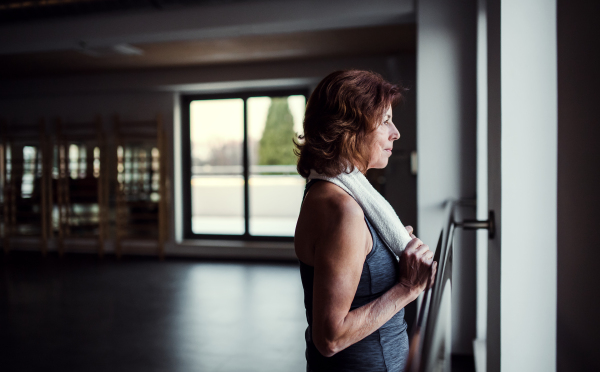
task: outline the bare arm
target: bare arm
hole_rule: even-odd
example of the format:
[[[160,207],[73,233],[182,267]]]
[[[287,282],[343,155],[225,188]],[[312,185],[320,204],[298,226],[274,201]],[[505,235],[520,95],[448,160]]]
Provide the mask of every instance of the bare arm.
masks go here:
[[[429,269],[430,260],[433,255],[421,241],[415,238],[406,249],[400,269],[401,275],[399,283],[377,299],[351,312],[350,307],[357,289],[371,236],[364,220],[364,214],[358,205],[352,200],[347,200],[330,208],[325,208],[326,220],[330,222],[315,244],[314,259],[315,272],[313,294],[313,341],[318,350],[325,356],[331,356],[364,338],[378,329],[390,319],[401,309],[414,300],[425,287],[428,278],[434,270]]]

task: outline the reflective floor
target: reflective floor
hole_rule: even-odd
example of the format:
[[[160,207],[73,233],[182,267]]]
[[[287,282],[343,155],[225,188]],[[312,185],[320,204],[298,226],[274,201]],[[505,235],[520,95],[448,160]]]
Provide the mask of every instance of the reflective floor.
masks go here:
[[[153,258],[125,258],[119,262],[108,256],[101,261],[92,255],[68,255],[62,259],[51,256],[44,259],[37,254],[13,252],[8,256],[0,255],[0,370],[5,371],[232,371],[305,371],[303,332],[306,325],[299,272],[296,264],[256,263],[227,263],[169,259],[161,263]]]

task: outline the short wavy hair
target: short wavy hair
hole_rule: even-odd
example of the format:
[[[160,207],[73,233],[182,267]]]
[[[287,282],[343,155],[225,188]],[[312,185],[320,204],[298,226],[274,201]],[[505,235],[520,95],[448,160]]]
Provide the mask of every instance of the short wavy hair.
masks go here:
[[[307,103],[303,125],[304,133],[295,143],[295,153],[298,158],[297,169],[299,174],[305,178],[309,176],[311,169],[330,177],[334,177],[344,172],[351,173],[357,166],[360,172],[366,172],[369,162],[369,152],[371,144],[367,142],[367,137],[381,122],[382,117],[390,105],[394,107],[402,101],[404,88],[386,81],[377,73],[360,70],[344,70],[331,73],[320,82],[311,95]]]

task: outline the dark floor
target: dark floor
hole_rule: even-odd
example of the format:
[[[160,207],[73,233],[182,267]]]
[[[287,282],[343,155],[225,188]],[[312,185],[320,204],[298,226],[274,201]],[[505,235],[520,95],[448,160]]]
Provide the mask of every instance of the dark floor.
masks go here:
[[[37,253],[12,252],[9,256],[0,255],[0,371],[109,371],[146,372],[157,371],[247,372],[261,371],[286,372],[305,371],[304,344],[305,319],[302,289],[297,265],[285,263],[243,263],[169,259],[163,262],[150,258],[125,257],[120,262],[109,256],[101,260],[94,255],[72,254],[60,259],[51,255],[44,259]],[[472,357],[454,356],[452,362],[454,372],[474,372]]]
[[[68,255],[62,259],[50,256],[44,259],[37,254],[14,253],[0,259],[1,284],[0,289],[0,371],[223,371],[305,371],[304,342],[305,319],[302,290],[297,266],[292,264],[229,263],[170,260],[161,263],[155,259],[129,258],[117,261],[110,257],[100,260],[94,255]]]

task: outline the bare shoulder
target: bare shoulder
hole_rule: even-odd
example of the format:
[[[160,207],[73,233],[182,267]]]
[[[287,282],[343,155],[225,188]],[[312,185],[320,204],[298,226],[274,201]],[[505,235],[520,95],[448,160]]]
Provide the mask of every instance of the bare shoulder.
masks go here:
[[[316,246],[322,246],[330,250],[337,246],[341,245],[344,250],[357,250],[361,254],[370,250],[366,237],[365,231],[368,235],[368,229],[364,221],[364,212],[357,202],[341,188],[329,182],[319,182],[310,188],[300,212],[295,237],[295,247],[298,258],[309,265],[313,260]]]
[[[342,189],[330,182],[318,182],[308,192],[305,202],[307,209],[315,213],[319,216],[329,219],[337,219],[339,218],[364,220],[364,213],[362,209],[355,200]]]

